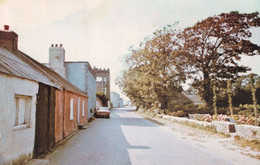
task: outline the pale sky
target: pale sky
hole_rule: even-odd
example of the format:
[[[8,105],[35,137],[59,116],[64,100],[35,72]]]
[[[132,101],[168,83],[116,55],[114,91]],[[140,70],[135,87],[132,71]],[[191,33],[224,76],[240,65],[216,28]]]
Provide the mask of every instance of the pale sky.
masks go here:
[[[111,78],[111,90],[120,93],[120,92],[114,81],[117,76],[123,68],[123,63],[119,61],[125,55],[129,53],[128,48],[132,45],[136,45],[146,37],[151,35],[157,29],[169,24],[179,21],[179,27],[184,27],[191,26],[197,22],[210,16],[213,16],[224,12],[237,11],[241,13],[260,12],[260,0],[0,0],[0,29],[3,29],[3,25],[9,25],[11,30],[15,31],[19,35],[18,42],[19,49],[43,64],[48,62],[48,50],[51,44],[62,44],[66,51],[65,57],[66,61],[88,61],[93,66],[100,68],[110,68]],[[254,73],[260,74],[260,56],[257,57],[243,58],[242,64],[250,66]],[[260,45],[260,31],[258,27],[253,33],[252,41]]]

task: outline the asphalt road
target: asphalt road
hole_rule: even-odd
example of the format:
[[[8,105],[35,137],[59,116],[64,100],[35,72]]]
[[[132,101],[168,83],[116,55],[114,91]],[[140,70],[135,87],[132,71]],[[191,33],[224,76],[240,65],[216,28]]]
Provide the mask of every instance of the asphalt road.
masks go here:
[[[65,144],[57,148],[54,152],[47,156],[48,164],[63,165],[113,165],[111,164],[122,165],[132,164],[141,165],[187,165],[219,165],[234,164],[227,158],[215,153],[214,154],[201,147],[190,144],[179,138],[169,129],[165,129],[159,125],[153,123],[138,116],[133,110],[127,109],[114,109],[112,111],[110,119],[103,118],[99,118],[92,122],[86,130],[82,130],[73,137]]]

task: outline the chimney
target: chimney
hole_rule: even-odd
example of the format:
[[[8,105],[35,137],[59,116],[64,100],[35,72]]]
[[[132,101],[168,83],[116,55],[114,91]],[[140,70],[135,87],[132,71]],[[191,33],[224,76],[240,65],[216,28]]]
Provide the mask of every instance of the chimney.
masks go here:
[[[4,25],[4,30],[0,30],[0,47],[2,47],[6,48],[10,50],[16,51],[18,48],[18,35],[14,32],[11,30],[9,30],[9,26],[8,25]]]
[[[50,68],[51,68],[56,72],[66,79],[66,74],[67,76],[65,65],[65,50],[62,46],[62,44],[61,43],[58,47],[58,43],[57,45],[56,43],[54,48],[54,44],[51,44],[51,47],[49,49],[49,64]]]
[[[9,25],[4,25],[4,30],[9,30]]]

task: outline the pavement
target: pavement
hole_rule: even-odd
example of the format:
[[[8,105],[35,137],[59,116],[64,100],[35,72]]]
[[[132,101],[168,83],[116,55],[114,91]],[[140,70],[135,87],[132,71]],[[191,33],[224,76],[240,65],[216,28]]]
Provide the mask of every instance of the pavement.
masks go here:
[[[118,109],[112,109],[110,119],[104,118],[98,118],[89,124],[88,128],[80,131],[63,145],[58,147],[55,151],[51,153],[43,159],[33,160],[28,163],[28,165],[44,165],[48,164],[53,165],[131,165],[129,164],[138,165],[216,165],[223,164],[221,165],[245,164],[246,160],[242,161],[241,157],[232,157],[232,159],[224,154],[217,150],[209,150],[208,148],[201,145],[197,145],[191,141],[180,138],[180,135],[175,133],[172,129],[168,129],[163,126],[147,120],[137,115],[133,109],[126,108]],[[252,160],[249,165],[260,164],[260,160]],[[242,157],[246,159],[248,157]]]

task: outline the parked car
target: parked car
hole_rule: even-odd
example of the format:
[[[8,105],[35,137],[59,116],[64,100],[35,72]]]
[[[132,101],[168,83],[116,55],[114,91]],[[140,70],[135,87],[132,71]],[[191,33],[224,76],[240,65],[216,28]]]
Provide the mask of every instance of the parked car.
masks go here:
[[[96,116],[99,117],[105,117],[110,118],[110,109],[109,111],[108,107],[100,107],[97,109]]]

